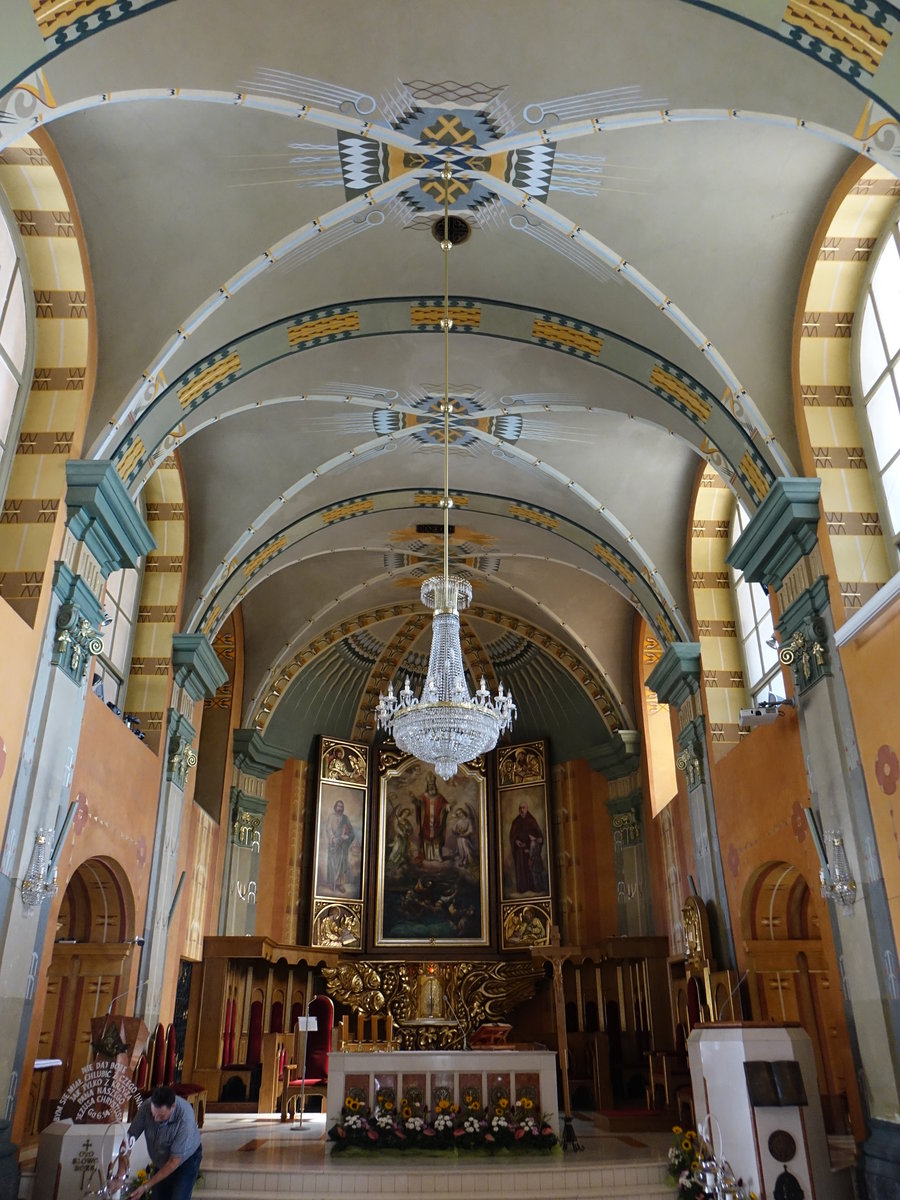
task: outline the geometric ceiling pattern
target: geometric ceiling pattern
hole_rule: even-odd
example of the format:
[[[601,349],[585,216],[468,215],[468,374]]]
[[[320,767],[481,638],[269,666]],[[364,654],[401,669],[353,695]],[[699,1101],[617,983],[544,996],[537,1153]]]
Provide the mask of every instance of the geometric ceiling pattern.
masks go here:
[[[133,495],[176,453],[184,480],[189,543],[179,630],[215,633],[239,605],[245,641],[244,722],[295,748],[320,730],[370,738],[371,700],[388,679],[420,674],[429,634],[416,591],[434,565],[442,450],[441,261],[431,224],[445,201],[471,233],[450,255],[450,392],[456,403],[450,426],[453,567],[471,577],[476,597],[462,624],[467,662],[514,687],[521,733],[550,732],[554,759],[582,755],[599,764],[637,727],[633,654],[641,621],[661,646],[695,637],[689,545],[696,481],[706,467],[752,512],[777,479],[799,471],[789,333],[813,234],[835,186],[857,154],[898,175],[900,13],[884,0],[748,6],[672,0],[464,5],[437,34],[429,6],[406,5],[401,33],[392,3],[212,5],[111,0],[79,5],[10,0],[3,17],[12,35],[0,56],[0,150],[41,124],[69,174],[88,248],[100,351],[84,456],[111,459]]]

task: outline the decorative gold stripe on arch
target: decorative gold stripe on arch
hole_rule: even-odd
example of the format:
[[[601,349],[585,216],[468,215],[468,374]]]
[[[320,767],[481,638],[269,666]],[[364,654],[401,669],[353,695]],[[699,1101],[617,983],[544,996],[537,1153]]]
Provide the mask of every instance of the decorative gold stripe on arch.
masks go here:
[[[691,598],[695,631],[701,650],[702,683],[713,757],[718,762],[740,739],[739,726],[740,710],[748,702],[735,617],[730,574],[725,558],[730,546],[729,533],[735,498],[714,469],[707,463],[700,475],[694,502],[690,546]]]
[[[33,377],[0,520],[0,596],[30,625],[34,626],[43,587],[49,580],[47,568],[57,516],[64,517],[65,469],[67,459],[80,453],[94,376],[96,323],[83,236],[62,166],[47,135],[22,138],[0,155],[0,183],[19,224],[34,292],[36,353]]]
[[[883,168],[859,158],[839,183],[816,233],[801,286],[794,328],[793,355],[796,423],[804,471],[821,479],[821,500],[827,534],[826,558],[830,550],[841,601],[833,594],[834,617],[838,625],[875,594],[891,574],[876,498],[865,457],[852,393],[851,335],[861,288],[871,251],[900,195],[900,182]]]

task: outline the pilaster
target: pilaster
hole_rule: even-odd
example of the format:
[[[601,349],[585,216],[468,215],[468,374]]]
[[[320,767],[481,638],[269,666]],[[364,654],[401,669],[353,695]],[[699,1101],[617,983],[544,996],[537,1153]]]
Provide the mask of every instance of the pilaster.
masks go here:
[[[834,830],[842,837],[850,872],[856,884],[855,903],[846,905],[829,900],[831,927],[840,960],[845,1008],[854,1054],[860,1070],[861,1092],[873,1121],[874,1137],[862,1153],[880,1162],[887,1130],[896,1130],[896,1114],[900,1108],[900,996],[896,993],[894,956],[883,948],[896,945],[846,684],[835,647],[828,583],[817,541],[819,480],[786,478],[777,483],[729,554],[728,563],[777,592],[781,615],[778,625],[781,663],[790,668],[797,695],[799,727],[807,774],[811,807],[822,830]],[[898,1157],[896,1136],[889,1156]]]
[[[5,1116],[11,1116],[16,1102],[33,1008],[33,982],[45,940],[47,904],[26,911],[21,899],[21,886],[39,830],[50,830],[53,845],[66,827],[73,767],[78,752],[89,662],[102,645],[99,632],[105,580],[112,571],[135,566],[140,556],[154,545],[152,536],[110,462],[70,462],[66,463],[67,495],[67,523],[59,560],[54,567],[53,592],[27,714],[22,751],[8,812],[0,861],[0,1020],[0,1096],[5,1095]]]
[[[675,763],[685,776],[699,894],[707,907],[716,956],[723,964],[734,965],[734,952],[728,902],[718,838],[715,808],[707,754],[705,721],[700,698],[701,663],[699,643],[671,643],[647,679],[647,686],[656,693],[660,702],[674,707],[678,715],[678,751]]]
[[[618,933],[622,936],[642,936],[652,932],[652,912],[645,835],[643,823],[643,798],[636,773],[610,783],[610,797],[606,802],[612,828],[616,882]]]
[[[150,1029],[158,1022],[162,986],[165,970],[169,931],[176,895],[180,895],[176,878],[178,848],[184,816],[185,792],[189,772],[198,762],[194,742],[197,733],[192,722],[195,705],[206,697],[211,697],[228,676],[204,635],[174,635],[172,656],[174,687],[167,722],[165,760],[151,861],[144,935],[145,943],[140,966],[137,1011]]]
[[[230,803],[231,825],[220,913],[220,932],[225,935],[253,934],[255,927],[256,898],[259,879],[259,863],[264,819],[266,808],[265,781],[274,772],[281,769],[291,756],[291,751],[267,743],[264,737],[256,729],[237,729],[233,734],[234,766]]]

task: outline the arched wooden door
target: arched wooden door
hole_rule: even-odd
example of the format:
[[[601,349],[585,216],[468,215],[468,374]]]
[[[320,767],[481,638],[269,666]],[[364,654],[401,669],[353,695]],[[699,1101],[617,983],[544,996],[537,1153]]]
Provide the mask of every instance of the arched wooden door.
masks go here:
[[[862,1116],[845,1020],[840,982],[832,941],[823,939],[821,926],[827,915],[823,901],[796,866],[780,860],[763,864],[748,882],[742,905],[742,928],[753,1020],[776,1023],[800,1023],[812,1040],[826,1125],[829,1132],[844,1133],[854,1129],[862,1136]]]
[[[80,865],[69,882],[60,905],[56,936],[48,972],[48,981],[37,1056],[44,1059],[62,1059],[62,1066],[54,1069],[42,1083],[40,1111],[31,1118],[35,1133],[51,1119],[59,1096],[91,1059],[91,1018],[104,1016],[118,999],[115,1012],[133,1011],[133,999],[126,996],[132,980],[135,918],[133,893],[125,871],[114,859],[91,858]]]

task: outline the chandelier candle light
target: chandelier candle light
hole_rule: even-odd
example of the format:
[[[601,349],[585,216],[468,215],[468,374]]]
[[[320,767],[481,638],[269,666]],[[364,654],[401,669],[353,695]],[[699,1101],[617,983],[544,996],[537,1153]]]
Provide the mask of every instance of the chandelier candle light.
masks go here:
[[[459,632],[459,612],[467,606],[473,594],[469,579],[449,574],[449,512],[453,505],[449,492],[450,415],[453,404],[449,394],[449,336],[452,323],[449,314],[449,253],[452,247],[449,229],[450,167],[445,165],[440,177],[444,182],[443,237],[440,244],[444,255],[444,310],[440,324],[444,335],[444,392],[440,408],[443,414],[444,488],[440,504],[443,511],[443,575],[430,577],[423,582],[420,593],[423,604],[433,611],[432,638],[427,675],[421,698],[414,696],[408,678],[397,696],[391,684],[386,695],[380,694],[376,714],[377,725],[392,735],[399,749],[433,766],[441,780],[448,780],[457,772],[458,764],[468,762],[494,748],[501,733],[510,728],[517,711],[511,695],[500,684],[496,698],[491,696],[483,676],[479,688],[472,697],[465,678]]]

